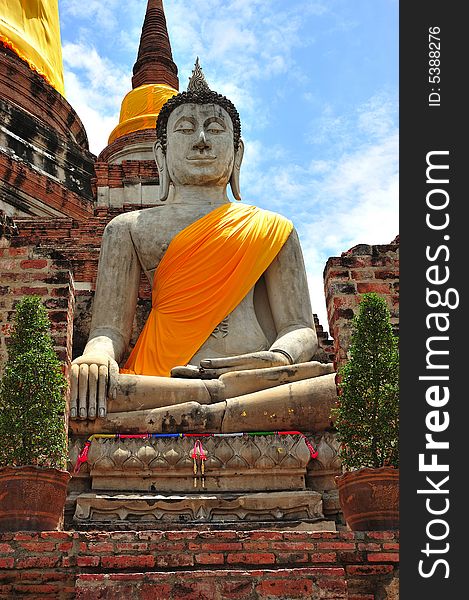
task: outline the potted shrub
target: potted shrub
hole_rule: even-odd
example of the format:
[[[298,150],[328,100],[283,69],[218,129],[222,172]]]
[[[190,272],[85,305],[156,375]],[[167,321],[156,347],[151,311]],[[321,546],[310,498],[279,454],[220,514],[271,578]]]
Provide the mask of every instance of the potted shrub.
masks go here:
[[[346,522],[352,530],[378,530],[398,528],[399,514],[399,473],[398,469],[399,455],[398,437],[399,431],[399,364],[398,341],[392,330],[389,312],[384,299],[375,294],[365,294],[354,319],[349,361],[339,371],[340,378],[338,403],[332,414],[340,443],[340,456],[345,473],[336,479],[339,491],[339,498]]]
[[[67,450],[67,435],[65,419],[65,392],[67,384],[60,362],[54,350],[50,332],[50,324],[46,310],[37,296],[26,296],[17,304],[14,325],[8,351],[9,355],[0,384],[0,531],[57,529],[62,526],[67,484],[71,475],[65,470]]]

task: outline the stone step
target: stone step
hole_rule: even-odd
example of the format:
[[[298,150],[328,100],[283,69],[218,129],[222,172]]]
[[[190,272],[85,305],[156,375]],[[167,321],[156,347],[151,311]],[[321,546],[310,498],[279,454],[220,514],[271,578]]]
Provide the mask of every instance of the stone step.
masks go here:
[[[0,533],[0,600],[23,597],[59,600],[121,598],[125,600],[162,598],[169,599],[238,598],[248,600],[270,598],[328,600],[396,600],[398,576],[398,532],[336,532],[302,531],[279,528],[270,530],[238,530],[208,531],[190,529],[179,531],[57,531]]]
[[[78,577],[76,583],[76,600],[113,600],[117,598],[137,600],[221,600],[233,599],[240,600],[282,599],[295,600],[311,599],[315,600],[348,600],[345,570],[341,567],[309,567],[272,570],[206,570],[196,571],[99,574],[85,574]]]

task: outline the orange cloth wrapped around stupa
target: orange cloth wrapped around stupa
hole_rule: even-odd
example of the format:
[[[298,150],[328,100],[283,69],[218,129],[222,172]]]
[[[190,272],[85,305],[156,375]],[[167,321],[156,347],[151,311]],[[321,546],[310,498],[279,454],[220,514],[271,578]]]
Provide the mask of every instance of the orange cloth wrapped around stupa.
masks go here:
[[[173,239],[155,272],[152,296],[152,310],[136,344],[121,372],[133,374],[169,376],[173,367],[186,364],[203,344],[218,324],[239,304],[273,260],[287,239],[294,226],[289,220],[272,212],[252,206],[229,203],[218,207],[183,230]]]

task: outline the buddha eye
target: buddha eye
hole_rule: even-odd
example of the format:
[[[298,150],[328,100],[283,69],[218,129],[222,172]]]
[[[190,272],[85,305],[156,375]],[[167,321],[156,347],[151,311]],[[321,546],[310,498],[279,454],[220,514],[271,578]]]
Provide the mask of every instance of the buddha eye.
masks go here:
[[[191,134],[194,132],[194,128],[185,127],[181,127],[175,130],[175,131],[186,135]]]
[[[219,134],[224,132],[226,130],[216,123],[211,123],[207,128],[207,132],[211,134]]]
[[[194,125],[189,121],[185,120],[179,123],[178,123],[174,129],[174,132],[181,133],[187,135],[194,133],[195,129]]]

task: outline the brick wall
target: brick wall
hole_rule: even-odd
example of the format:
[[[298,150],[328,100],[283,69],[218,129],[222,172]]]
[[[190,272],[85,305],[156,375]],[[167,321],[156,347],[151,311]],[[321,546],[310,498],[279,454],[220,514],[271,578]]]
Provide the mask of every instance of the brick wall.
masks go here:
[[[7,356],[7,348],[13,322],[15,305],[24,295],[36,295],[40,296],[47,309],[51,323],[51,331],[56,350],[60,358],[67,366],[70,361],[72,350],[74,298],[74,286],[69,263],[58,255],[46,249],[42,249],[29,245],[14,246],[6,237],[0,237],[0,373]]]
[[[0,534],[0,598],[10,598],[17,594],[34,594],[38,597],[91,600],[97,598],[167,599],[284,598],[318,598],[332,600],[397,600],[398,556],[398,536],[396,532],[348,532],[252,531],[151,531],[134,532],[53,532]]]
[[[334,349],[337,366],[341,366],[346,359],[351,337],[351,321],[357,310],[362,294],[369,292],[375,292],[384,297],[390,310],[392,322],[397,333],[399,320],[399,237],[387,245],[372,245],[360,244],[345,252],[339,257],[328,258],[324,272],[324,282],[329,325],[331,335],[334,339]]]

